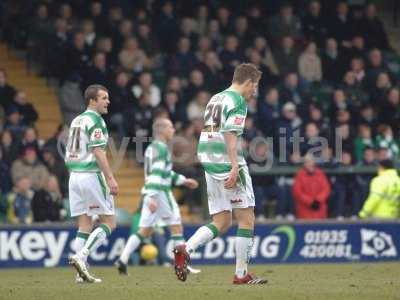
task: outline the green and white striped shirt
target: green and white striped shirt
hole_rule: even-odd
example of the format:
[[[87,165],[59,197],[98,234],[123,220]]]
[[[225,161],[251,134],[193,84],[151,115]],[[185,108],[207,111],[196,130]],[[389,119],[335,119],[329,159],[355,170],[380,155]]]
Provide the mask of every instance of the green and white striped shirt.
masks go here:
[[[247,106],[245,100],[240,94],[233,90],[228,89],[213,96],[210,100],[206,107],[204,119],[205,125],[200,137],[197,153],[198,157],[206,172],[217,179],[224,179],[228,176],[231,169],[231,163],[227,154],[226,145],[223,132],[236,132],[238,136],[242,135],[244,128],[245,120],[247,113]],[[246,164],[242,151],[238,148],[238,163],[241,167]]]
[[[172,164],[171,155],[167,145],[163,141],[155,140],[146,148],[145,155],[144,171],[145,175],[145,184],[142,190],[142,194],[153,195],[162,192],[170,193],[173,185],[181,185],[186,181],[186,177],[173,171],[172,168]]]
[[[99,172],[101,171],[97,164],[96,159],[90,148],[97,147],[106,147],[108,140],[108,133],[105,122],[99,113],[88,109],[73,120],[70,127],[68,141],[66,149],[65,162],[69,170],[73,172]]]

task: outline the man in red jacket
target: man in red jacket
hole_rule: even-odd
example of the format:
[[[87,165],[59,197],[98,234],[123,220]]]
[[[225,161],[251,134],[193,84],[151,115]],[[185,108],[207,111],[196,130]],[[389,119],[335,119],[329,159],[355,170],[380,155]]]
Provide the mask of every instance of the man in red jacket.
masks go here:
[[[299,170],[294,179],[292,191],[295,202],[296,212],[296,217],[302,219],[320,219],[327,218],[327,204],[331,189],[329,183],[325,174],[322,170],[315,166],[315,162],[313,157],[309,155],[306,155],[303,168]]]

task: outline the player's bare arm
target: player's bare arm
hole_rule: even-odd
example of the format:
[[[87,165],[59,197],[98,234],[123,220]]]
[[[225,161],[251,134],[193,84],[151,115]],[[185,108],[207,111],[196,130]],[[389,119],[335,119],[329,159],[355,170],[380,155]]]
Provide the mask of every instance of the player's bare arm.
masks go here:
[[[229,189],[234,188],[236,184],[239,170],[237,156],[237,136],[235,132],[225,132],[224,134],[224,138],[226,142],[227,154],[231,163],[231,170],[229,174],[229,176],[225,181],[224,186]]]
[[[118,193],[119,188],[117,183],[113,175],[107,159],[105,151],[100,147],[93,147],[92,151],[95,157],[99,167],[105,176],[106,182],[110,189],[110,194],[113,195],[117,195]]]

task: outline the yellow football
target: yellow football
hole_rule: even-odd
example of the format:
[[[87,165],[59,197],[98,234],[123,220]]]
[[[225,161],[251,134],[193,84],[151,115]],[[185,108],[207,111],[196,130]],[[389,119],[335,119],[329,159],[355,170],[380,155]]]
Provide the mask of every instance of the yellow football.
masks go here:
[[[157,247],[152,244],[145,244],[141,249],[140,254],[141,258],[147,261],[150,261],[156,258],[158,254],[158,250]]]

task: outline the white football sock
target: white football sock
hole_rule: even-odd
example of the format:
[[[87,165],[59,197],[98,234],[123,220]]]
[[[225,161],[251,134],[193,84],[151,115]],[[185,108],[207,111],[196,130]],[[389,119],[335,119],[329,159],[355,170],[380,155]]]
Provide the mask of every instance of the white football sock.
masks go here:
[[[129,238],[119,258],[122,263],[127,264],[129,260],[131,253],[137,249],[141,243],[142,238],[137,234],[132,234]]]
[[[201,226],[187,242],[186,245],[186,249],[190,254],[190,252],[194,252],[197,248],[205,244],[213,239],[218,236],[218,230],[215,226],[215,225],[211,223],[204,226]]]
[[[253,243],[253,231],[248,229],[238,229],[237,234],[235,241],[236,263],[236,269],[235,273],[239,278],[244,277],[247,273],[247,269],[251,254]]]
[[[111,233],[111,232],[110,228],[106,225],[104,224],[100,224],[89,236],[82,250],[78,252],[78,255],[84,259],[86,259],[90,253],[99,247],[106,239]]]
[[[75,253],[76,253],[80,252],[83,248],[87,240],[90,235],[91,234],[86,232],[80,231],[78,230],[74,243],[74,247]]]

